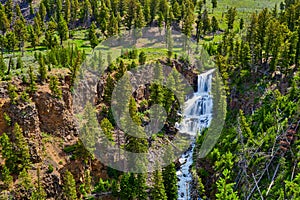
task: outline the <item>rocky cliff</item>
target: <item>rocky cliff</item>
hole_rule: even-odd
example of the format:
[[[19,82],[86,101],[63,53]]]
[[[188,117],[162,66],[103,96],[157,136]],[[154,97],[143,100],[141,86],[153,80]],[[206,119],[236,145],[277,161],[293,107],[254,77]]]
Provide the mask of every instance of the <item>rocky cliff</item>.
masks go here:
[[[8,92],[8,86],[7,82],[0,82],[0,135],[11,132],[15,123],[19,124],[23,131],[23,135],[28,143],[32,165],[29,171],[35,183],[37,180],[37,169],[40,169],[40,176],[43,187],[47,195],[47,199],[61,199],[63,176],[66,170],[70,171],[73,175],[78,185],[84,181],[84,174],[87,169],[91,171],[91,174],[95,181],[99,181],[99,177],[107,178],[106,168],[99,162],[93,162],[92,165],[88,165],[81,159],[72,159],[72,152],[65,153],[64,149],[77,143],[78,139],[78,130],[73,113],[72,96],[67,81],[60,80],[60,88],[62,91],[62,98],[57,98],[52,95],[49,87],[49,83],[37,84],[37,91],[29,95],[29,100],[25,101],[20,98],[21,93],[27,88],[19,79],[15,78],[11,82],[17,89],[18,96],[15,105],[11,101]],[[15,178],[12,194],[15,199],[26,198],[26,194],[21,195],[22,191],[17,188],[18,180]],[[7,116],[11,120],[8,124]],[[0,196],[6,192],[3,190]],[[0,163],[3,163],[1,156]],[[53,171],[48,169],[53,167]],[[68,80],[67,76],[64,80]]]

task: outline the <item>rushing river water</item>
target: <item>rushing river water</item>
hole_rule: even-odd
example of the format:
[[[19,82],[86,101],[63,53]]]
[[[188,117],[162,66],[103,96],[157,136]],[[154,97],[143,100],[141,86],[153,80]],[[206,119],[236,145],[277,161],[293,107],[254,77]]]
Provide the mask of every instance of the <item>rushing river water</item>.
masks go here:
[[[178,200],[187,200],[191,199],[190,192],[190,184],[192,181],[192,176],[190,172],[190,168],[193,162],[192,156],[195,145],[195,139],[198,133],[199,133],[205,128],[209,126],[212,118],[213,102],[211,94],[212,74],[213,70],[208,71],[208,72],[198,75],[198,86],[197,92],[194,93],[192,97],[185,102],[184,116],[183,120],[177,127],[181,133],[187,133],[194,136],[194,140],[191,145],[191,148],[182,155],[179,161],[182,164],[180,168],[177,172],[178,182]]]

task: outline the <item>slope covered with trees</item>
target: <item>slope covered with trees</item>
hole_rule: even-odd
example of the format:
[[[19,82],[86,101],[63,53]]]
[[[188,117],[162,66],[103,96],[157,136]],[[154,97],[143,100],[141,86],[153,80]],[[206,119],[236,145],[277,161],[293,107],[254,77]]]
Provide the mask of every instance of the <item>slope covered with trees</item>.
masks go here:
[[[1,200],[12,196],[16,199],[82,199],[86,198],[129,199],[178,199],[176,170],[177,162],[153,173],[146,174],[124,173],[101,165],[91,153],[95,145],[85,146],[75,133],[73,125],[65,124],[66,129],[60,126],[62,118],[68,122],[67,115],[72,115],[69,95],[74,91],[74,85],[81,71],[80,67],[87,55],[94,56],[94,65],[101,68],[106,59],[109,65],[105,73],[105,83],[102,93],[98,95],[96,109],[91,105],[87,106],[82,117],[86,119],[97,112],[100,125],[109,141],[119,143],[127,150],[135,152],[145,152],[150,143],[161,142],[166,137],[173,137],[167,127],[147,140],[134,137],[117,129],[110,108],[113,88],[126,71],[148,62],[157,61],[157,73],[161,75],[162,65],[176,63],[185,67],[187,60],[174,54],[169,50],[154,53],[148,49],[132,49],[124,50],[123,55],[115,61],[111,60],[111,55],[91,54],[92,50],[102,41],[125,30],[140,29],[147,26],[179,30],[193,40],[203,45],[215,62],[222,76],[226,89],[228,106],[225,126],[217,145],[206,158],[198,158],[197,154],[206,132],[197,139],[197,146],[194,151],[193,180],[192,190],[193,198],[214,199],[300,199],[299,129],[300,115],[299,99],[300,29],[299,23],[300,3],[292,0],[286,0],[273,7],[246,14],[237,7],[220,7],[225,2],[198,0],[65,0],[43,0],[37,3],[33,1],[15,2],[8,0],[0,5],[0,77],[1,81],[0,96],[0,108],[7,111],[0,116],[0,145],[1,149],[0,166],[1,174],[0,190]],[[177,119],[178,100],[171,91],[157,84],[153,84],[148,87],[149,97],[138,102],[134,97],[129,100],[130,116],[136,124],[145,125],[149,119],[149,106],[158,103],[163,105],[167,112],[169,124],[174,124]],[[91,129],[98,121],[88,120],[82,128],[87,133],[91,133]],[[167,80],[175,86],[180,87],[177,81],[180,73],[173,73]],[[24,124],[22,119],[26,119],[29,112],[36,121],[42,121],[39,125],[32,123]],[[56,114],[55,126],[50,126],[51,112],[56,113],[56,109],[62,111],[62,115]],[[38,157],[34,147],[40,148],[41,152]],[[31,135],[33,125],[38,127]],[[89,135],[88,139],[93,140],[94,135]],[[129,88],[124,84],[124,90]]]

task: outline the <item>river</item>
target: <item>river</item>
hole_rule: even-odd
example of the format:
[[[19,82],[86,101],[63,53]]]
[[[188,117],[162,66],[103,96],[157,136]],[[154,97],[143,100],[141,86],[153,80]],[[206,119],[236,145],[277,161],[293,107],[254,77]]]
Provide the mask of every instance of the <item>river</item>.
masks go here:
[[[177,171],[178,185],[178,200],[191,200],[190,191],[190,184],[192,181],[192,175],[190,169],[193,163],[193,152],[195,145],[195,141],[198,134],[205,128],[209,126],[212,118],[213,105],[213,101],[211,93],[212,75],[213,70],[210,70],[205,73],[198,75],[198,83],[197,92],[194,93],[193,96],[186,101],[184,110],[183,119],[182,121],[177,127],[181,133],[186,133],[195,137],[191,142],[191,148],[184,153],[179,160],[181,164],[181,168]]]

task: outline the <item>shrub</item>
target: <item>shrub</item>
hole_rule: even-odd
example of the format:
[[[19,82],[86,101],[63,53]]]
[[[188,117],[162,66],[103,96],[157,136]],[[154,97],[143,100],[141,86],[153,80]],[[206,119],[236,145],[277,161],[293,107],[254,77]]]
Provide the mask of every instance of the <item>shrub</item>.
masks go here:
[[[21,93],[20,97],[22,101],[26,102],[30,102],[30,98],[27,92],[25,90]]]
[[[48,166],[48,170],[47,171],[48,173],[52,173],[54,170],[53,166],[50,164]]]
[[[12,104],[16,104],[16,102],[18,95],[16,91],[17,90],[16,86],[15,86],[11,84],[9,84],[8,87],[8,94]]]
[[[11,126],[12,122],[10,116],[6,113],[3,114],[4,118],[5,121],[8,126]]]

